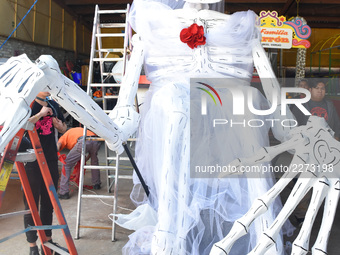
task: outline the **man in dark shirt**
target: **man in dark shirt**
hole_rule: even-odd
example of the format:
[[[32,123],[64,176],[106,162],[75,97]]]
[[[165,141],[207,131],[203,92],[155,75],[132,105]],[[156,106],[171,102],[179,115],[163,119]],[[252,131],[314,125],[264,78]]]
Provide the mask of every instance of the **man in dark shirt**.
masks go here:
[[[326,86],[322,80],[310,85],[311,99],[309,102],[303,104],[306,109],[313,115],[323,117],[334,132],[335,132],[334,137],[335,139],[339,140],[340,134],[340,122],[339,117],[335,108],[332,102],[325,98]],[[299,125],[306,125],[307,121],[309,117],[308,115],[304,115],[297,107],[293,107],[291,110],[293,114],[294,114]]]

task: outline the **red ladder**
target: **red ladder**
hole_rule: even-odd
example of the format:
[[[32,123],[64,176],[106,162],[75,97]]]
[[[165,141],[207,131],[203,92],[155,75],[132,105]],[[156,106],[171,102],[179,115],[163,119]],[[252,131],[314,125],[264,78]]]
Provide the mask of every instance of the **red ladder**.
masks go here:
[[[50,243],[47,240],[44,230],[47,226],[42,226],[42,224],[26,173],[23,163],[15,161],[23,135],[24,135],[25,130],[21,129],[6,147],[0,162],[0,208],[2,203],[2,202],[11,172],[14,164],[15,163],[29,207],[33,219],[36,226],[34,229],[36,229],[44,251],[45,255],[51,255],[51,249],[65,255],[65,252],[60,251]],[[28,132],[44,181],[59,224],[58,226],[48,226],[49,229],[61,229],[69,251],[69,254],[73,255],[77,255],[77,251],[75,246],[59,201],[55,187],[53,183],[43,151],[35,127],[32,131],[28,130]]]

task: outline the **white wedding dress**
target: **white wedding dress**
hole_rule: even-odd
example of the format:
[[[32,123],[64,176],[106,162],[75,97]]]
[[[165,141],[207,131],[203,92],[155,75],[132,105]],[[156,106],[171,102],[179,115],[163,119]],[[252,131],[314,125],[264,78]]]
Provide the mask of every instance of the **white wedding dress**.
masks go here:
[[[123,249],[123,254],[151,254],[151,249],[159,254],[209,254],[213,244],[227,235],[234,221],[247,212],[254,199],[267,191],[273,184],[272,174],[260,175],[256,178],[190,178],[190,160],[204,158],[209,161],[226,165],[235,158],[249,156],[263,146],[268,146],[268,136],[269,124],[259,128],[244,127],[235,129],[227,125],[217,132],[213,130],[210,121],[222,112],[224,118],[239,120],[232,113],[231,93],[224,89],[218,91],[223,102],[223,109],[214,114],[214,104],[208,105],[208,121],[190,119],[190,78],[210,82],[209,78],[232,78],[234,83],[239,79],[239,86],[245,89],[250,87],[249,82],[253,74],[252,44],[259,43],[259,31],[256,25],[257,16],[252,11],[236,13],[226,18],[214,18],[214,12],[205,10],[173,10],[184,6],[182,1],[161,1],[135,0],[132,8],[130,20],[134,30],[138,33],[145,45],[144,70],[151,84],[141,109],[141,121],[136,148],[137,163],[142,175],[150,189],[150,197],[142,199],[141,186],[136,179],[131,197],[137,205],[148,203],[158,214],[157,226],[146,226],[138,230],[130,236],[130,240]],[[244,255],[253,248],[264,227],[268,227],[281,207],[281,203],[278,199],[261,218],[257,219],[251,227],[249,233],[235,244],[230,254]],[[180,40],[180,31],[195,22],[205,27],[206,44],[195,49],[190,48]],[[254,108],[261,109],[268,107],[268,102],[257,89],[253,88]],[[284,254],[282,235],[269,255]],[[201,137],[193,142],[190,147],[190,136]],[[191,113],[195,113],[201,109],[192,108]],[[249,112],[245,118],[255,118]],[[198,100],[200,100],[199,92],[195,91]],[[185,18],[178,18],[185,12]],[[256,116],[257,119],[269,116]],[[191,99],[195,98],[195,94],[191,94]],[[223,15],[216,12],[216,17]]]

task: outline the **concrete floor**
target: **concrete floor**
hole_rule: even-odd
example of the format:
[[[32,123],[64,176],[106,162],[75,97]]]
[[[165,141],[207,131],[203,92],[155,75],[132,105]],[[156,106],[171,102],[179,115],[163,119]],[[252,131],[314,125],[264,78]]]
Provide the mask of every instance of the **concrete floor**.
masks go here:
[[[80,228],[80,238],[74,241],[78,254],[99,254],[103,255],[114,254],[121,254],[121,250],[128,239],[128,235],[132,232],[127,230],[117,227],[116,232],[116,242],[111,242],[111,230],[105,229]],[[112,205],[105,204],[98,199],[84,199],[82,205],[82,211],[81,224],[86,225],[104,227],[110,227],[112,222],[107,216],[112,212]],[[22,196],[19,182],[15,180],[11,180],[6,193],[4,203],[1,209],[1,213],[5,213],[14,211],[23,210]],[[28,254],[28,247],[26,242],[25,233],[0,244],[0,255],[24,255]],[[75,236],[76,230],[77,191],[74,187],[70,200],[61,200],[61,204],[70,230],[73,237]],[[0,234],[0,239],[12,234],[21,231],[23,227],[22,215],[13,217],[0,220],[1,227]],[[127,198],[130,191],[123,187],[131,187],[131,181],[121,180],[122,187],[120,191],[122,195],[118,202],[120,206],[127,206],[134,208]],[[53,240],[66,248],[66,245],[61,230],[53,230]],[[103,194],[107,194],[104,189],[96,193]],[[57,219],[54,217],[53,223],[57,224]],[[89,192],[84,192],[84,194],[93,194]],[[108,200],[103,202],[109,203]],[[119,212],[123,212],[121,209]]]
[[[116,230],[116,242],[111,242],[111,230],[105,229],[80,228],[80,238],[74,241],[78,254],[83,255],[93,254],[98,255],[121,254],[122,247],[128,240],[128,235],[133,232],[123,229],[118,226]],[[103,227],[111,226],[112,223],[108,216],[113,211],[112,201],[104,201],[97,199],[82,199],[82,210],[81,225],[87,225]],[[23,210],[22,192],[19,180],[11,179],[8,185],[2,207],[0,209],[0,214]],[[75,236],[76,228],[76,216],[78,188],[72,185],[71,188],[71,198],[68,200],[61,200],[61,205],[68,223],[69,228],[73,237]],[[7,241],[0,244],[0,255],[24,255],[28,254],[28,247],[26,241],[25,234],[21,234]],[[134,209],[134,205],[131,202],[129,196],[132,186],[132,180],[121,179],[119,183],[118,209],[118,213],[127,213],[130,212],[121,208]],[[9,218],[0,218],[0,239],[17,232],[23,230],[22,215]],[[328,250],[328,255],[335,255],[340,254],[340,242],[338,241],[340,236],[340,215],[338,212],[332,230]],[[62,234],[62,230],[53,230],[53,240],[66,247]],[[104,170],[101,175],[102,181],[102,189],[96,192],[97,194],[108,195],[106,184],[106,174]],[[313,229],[310,245],[312,245],[316,237],[319,227],[321,216],[320,214]],[[287,164],[289,161],[289,156],[282,154],[275,164]],[[102,145],[100,152],[100,163],[103,163],[104,150]],[[84,183],[90,185],[90,174],[86,174]],[[285,240],[292,242],[298,233],[298,227],[293,236]],[[286,190],[282,197],[283,201],[287,196],[290,190]],[[93,194],[93,190],[89,191],[84,190],[84,194]],[[291,220],[293,224],[297,224],[293,217]],[[58,221],[54,218],[54,225]]]

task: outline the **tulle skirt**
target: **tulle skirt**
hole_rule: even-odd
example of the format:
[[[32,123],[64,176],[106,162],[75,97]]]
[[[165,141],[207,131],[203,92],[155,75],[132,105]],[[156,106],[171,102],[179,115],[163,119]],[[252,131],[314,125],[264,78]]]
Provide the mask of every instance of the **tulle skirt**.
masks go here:
[[[212,245],[226,236],[235,220],[241,217],[247,212],[255,198],[263,194],[273,185],[274,179],[270,173],[254,175],[249,178],[243,176],[228,178],[211,178],[190,173],[190,162],[204,158],[209,162],[218,162],[222,165],[226,165],[235,158],[251,156],[260,148],[268,145],[268,124],[258,128],[247,126],[241,128],[226,125],[217,131],[212,129],[212,119],[217,118],[234,119],[234,122],[241,122],[245,119],[265,117],[253,116],[247,111],[244,116],[233,116],[232,101],[232,95],[228,89],[222,89],[218,91],[224,104],[218,111],[215,104],[208,104],[208,113],[207,118],[193,118],[200,110],[193,101],[200,99],[196,91],[189,89],[190,85],[188,80],[172,82],[168,79],[161,79],[152,83],[141,109],[142,118],[136,148],[136,157],[138,166],[150,190],[150,197],[146,197],[137,178],[133,179],[135,184],[130,198],[138,205],[148,203],[158,213],[158,223],[154,226],[146,226],[138,230],[130,236],[130,240],[123,249],[123,254],[150,254],[152,236],[160,232],[168,233],[170,241],[166,245],[174,246],[173,254],[209,254]],[[278,198],[265,214],[254,221],[247,235],[234,244],[230,254],[247,254],[255,245],[257,240],[265,227],[269,226],[281,208],[281,203]],[[240,85],[245,90],[253,89],[254,107],[259,109],[268,103],[259,91],[248,86]],[[268,254],[283,254],[282,234],[276,244]]]

